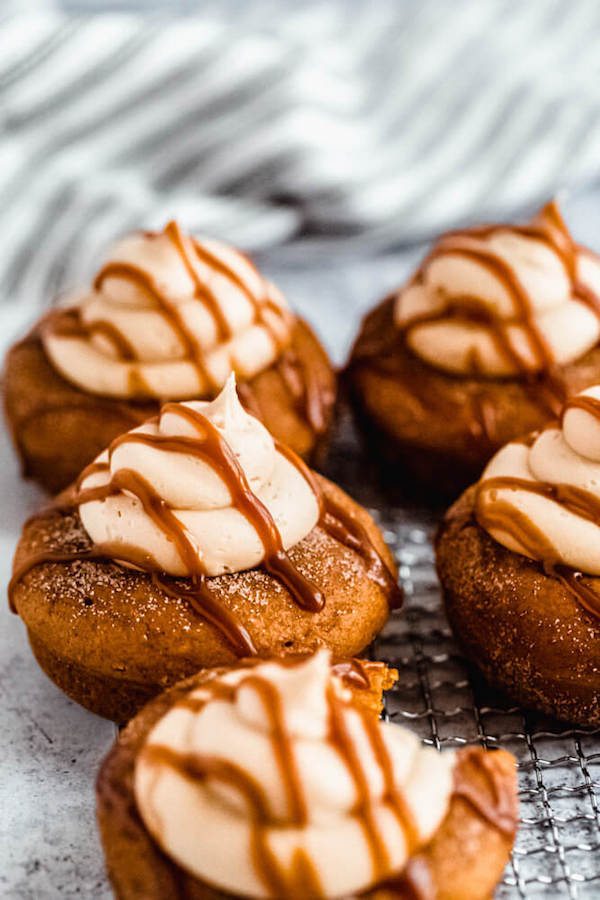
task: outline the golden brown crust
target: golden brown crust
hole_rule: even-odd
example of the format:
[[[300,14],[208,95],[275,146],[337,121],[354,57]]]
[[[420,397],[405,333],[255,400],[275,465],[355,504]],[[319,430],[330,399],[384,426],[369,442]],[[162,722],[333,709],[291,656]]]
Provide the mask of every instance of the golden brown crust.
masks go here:
[[[43,319],[25,339],[12,347],[7,354],[4,376],[4,401],[6,417],[25,475],[37,481],[53,493],[60,491],[76,478],[84,467],[93,459],[118,435],[138,425],[158,412],[159,405],[156,401],[135,402],[99,397],[81,390],[62,377],[48,360],[39,337]],[[323,407],[325,430],[317,434],[307,421],[303,410],[292,398],[277,367],[272,366],[249,381],[257,411],[272,434],[308,460],[323,452],[332,423],[336,392],[336,377],[326,352],[306,322],[296,317],[293,331],[292,346],[302,366],[309,370]]]
[[[450,623],[467,656],[474,661],[489,681],[504,690],[520,704],[584,726],[600,725],[600,621],[581,607],[575,598],[557,579],[545,574],[539,564],[506,549],[491,538],[471,516],[473,493],[471,488],[452,507],[440,528],[437,543],[437,566]],[[600,592],[600,579],[590,578],[585,581]]]
[[[185,600],[169,596],[145,573],[129,570],[109,562],[91,560],[38,565],[21,579],[14,591],[15,606],[27,626],[34,654],[48,675],[67,693],[87,708],[118,721],[125,721],[150,697],[202,667],[234,663],[236,658],[230,645]],[[327,598],[323,609],[316,613],[301,610],[284,587],[260,568],[209,579],[209,585],[224,606],[236,614],[249,633],[260,655],[284,655],[329,646],[338,657],[358,655],[384,625],[389,612],[387,594],[368,574],[368,565],[356,552],[345,547],[318,526],[288,554],[301,572],[318,585]],[[15,557],[15,567],[41,547],[54,550],[86,546],[87,540],[77,514],[65,516],[55,512],[26,524]],[[321,478],[324,492],[357,516],[390,569],[395,572],[393,559],[370,515],[336,486]]]
[[[233,896],[213,888],[186,873],[165,856],[146,830],[137,811],[133,791],[133,774],[135,759],[150,729],[183,694],[206,678],[209,673],[203,672],[172,688],[148,704],[124,730],[103,763],[97,781],[98,819],[109,877],[118,900],[222,900],[237,900]],[[508,860],[514,839],[514,830],[503,833],[459,794],[455,794],[445,818],[430,844],[409,862],[406,874],[393,883],[369,891],[361,895],[361,900],[461,900],[488,900]],[[515,759],[504,751],[490,753],[472,748],[457,755],[457,776],[468,781],[476,795],[493,809],[508,809],[516,824],[517,806]],[[497,793],[492,790],[488,779],[483,778],[478,767],[473,765],[473,756],[485,754]],[[374,685],[374,704],[379,705],[381,699]],[[416,886],[419,882],[422,886],[418,894]]]
[[[499,448],[514,438],[543,427],[554,417],[548,407],[548,392],[539,381],[529,383],[523,379],[492,379],[452,376],[426,364],[404,346],[400,337],[388,339],[396,333],[393,321],[394,297],[389,297],[367,316],[353,350],[345,376],[359,422],[398,471],[405,471],[412,478],[416,476],[422,487],[452,498],[478,478],[486,463]],[[569,396],[597,382],[600,378],[600,347],[595,347],[581,359],[557,371]],[[387,346],[383,353],[370,354],[367,349],[385,341]],[[481,429],[482,411],[486,423],[487,435]]]

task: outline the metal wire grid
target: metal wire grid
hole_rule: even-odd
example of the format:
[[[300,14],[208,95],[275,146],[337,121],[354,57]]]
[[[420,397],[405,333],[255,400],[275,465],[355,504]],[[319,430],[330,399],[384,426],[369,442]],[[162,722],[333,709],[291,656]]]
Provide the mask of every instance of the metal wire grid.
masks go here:
[[[484,683],[459,652],[444,615],[435,571],[432,539],[437,519],[431,512],[392,504],[346,434],[345,441],[336,447],[327,470],[373,513],[396,557],[405,594],[404,609],[394,615],[371,649],[373,658],[383,659],[399,669],[399,683],[388,693],[386,714],[391,719],[413,729],[425,742],[440,749],[476,744],[489,748],[500,746],[512,752],[518,761],[520,826],[512,857],[495,897],[500,898],[562,897],[577,900],[600,897],[600,730],[573,729],[545,717],[523,711]]]

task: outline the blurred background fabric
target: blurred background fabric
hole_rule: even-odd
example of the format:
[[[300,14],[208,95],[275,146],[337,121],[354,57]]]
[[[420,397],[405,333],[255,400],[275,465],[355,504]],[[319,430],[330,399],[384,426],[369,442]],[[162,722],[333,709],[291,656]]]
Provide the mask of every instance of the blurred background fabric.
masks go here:
[[[130,228],[162,226],[172,216],[194,231],[220,236],[251,251],[265,252],[303,264],[415,245],[454,225],[525,215],[558,191],[590,185],[600,179],[600,4],[595,0],[516,2],[509,0],[406,0],[399,2],[347,0],[295,3],[225,0],[218,3],[97,0],[67,0],[51,3],[3,0],[0,22],[0,225],[3,235],[0,262],[0,298],[8,303],[20,298],[33,307],[46,303],[63,288],[87,276],[112,238]]]

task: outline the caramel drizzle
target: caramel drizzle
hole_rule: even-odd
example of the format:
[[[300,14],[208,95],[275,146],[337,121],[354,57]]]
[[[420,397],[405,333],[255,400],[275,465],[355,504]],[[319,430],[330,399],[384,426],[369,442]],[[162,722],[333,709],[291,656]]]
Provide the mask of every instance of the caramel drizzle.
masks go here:
[[[581,409],[600,422],[600,399],[588,395],[580,394],[567,400],[564,406],[561,417],[561,428],[566,414],[570,409]]]
[[[184,238],[178,224],[174,221],[170,221],[165,228],[165,232],[177,250],[195,287],[195,296],[204,301],[207,308],[213,317],[219,338],[224,341],[229,339],[232,334],[229,324],[221,309],[219,301],[208,287],[200,278],[188,255]],[[193,248],[198,256],[198,243],[193,241]]]
[[[250,815],[252,855],[256,873],[273,895],[284,900],[321,900],[324,896],[316,869],[307,854],[298,848],[287,871],[277,860],[268,843],[268,831],[275,823],[265,792],[249,773],[239,767],[215,757],[180,753],[162,745],[149,744],[142,750],[142,759],[156,766],[166,765],[195,785],[212,778],[236,788],[247,802]],[[371,713],[359,709],[336,695],[331,684],[326,694],[330,725],[328,740],[343,760],[355,785],[357,799],[352,814],[361,824],[371,855],[374,881],[381,881],[389,872],[389,855],[374,814],[367,779],[351,732],[347,724],[347,712],[350,708],[360,715],[370,746],[384,777],[383,801],[395,814],[405,836],[409,856],[418,844],[418,831],[404,799],[394,784],[393,765],[386,746],[381,736],[378,719]],[[197,713],[212,699],[234,700],[241,687],[251,686],[260,697],[269,721],[272,749],[288,801],[288,815],[285,827],[304,828],[309,820],[291,737],[287,731],[280,696],[274,685],[258,675],[252,675],[233,686],[215,682],[202,685],[210,693],[207,698],[185,697],[176,704]],[[296,659],[287,665],[298,665]]]
[[[107,483],[85,489],[81,487],[88,475],[109,470],[109,463],[94,462],[85,469],[70,496],[56,501],[38,514],[44,517],[57,510],[67,512],[84,503],[104,500],[110,496],[124,491],[137,497],[147,515],[174,545],[190,576],[187,580],[169,578],[155,561],[131,547],[119,545],[98,545],[90,550],[66,552],[48,551],[31,555],[16,569],[9,586],[9,605],[15,613],[14,591],[19,581],[29,570],[42,563],[72,561],[78,559],[118,559],[152,573],[153,582],[169,595],[187,601],[197,613],[218,629],[240,657],[256,654],[256,649],[248,633],[236,616],[223,606],[209,588],[206,574],[193,539],[169,506],[142,476],[130,469],[118,470]],[[244,472],[229,445],[215,426],[200,413],[181,404],[170,403],[164,406],[162,411],[182,417],[194,427],[198,437],[154,435],[141,432],[130,432],[115,438],[109,449],[109,458],[118,446],[128,443],[139,443],[159,449],[195,456],[212,467],[229,489],[233,505],[246,519],[256,532],[264,548],[262,567],[288,590],[296,604],[303,610],[316,613],[323,609],[325,602],[322,592],[294,566],[283,547],[280,533],[268,509],[251,490]],[[367,575],[385,590],[391,609],[401,605],[402,594],[397,582],[378,553],[361,523],[324,494],[312,472],[289,448],[276,444],[278,450],[298,469],[315,495],[319,508],[319,523],[332,537],[359,554],[365,562]]]
[[[79,316],[75,310],[59,311],[51,317],[53,334],[66,337],[88,337],[95,334],[101,334],[110,341],[119,357],[124,360],[132,361],[137,358],[135,349],[118,328],[112,323],[107,320],[98,320],[84,325]]]
[[[454,779],[453,794],[460,797],[472,807],[479,815],[507,837],[513,838],[517,825],[517,818],[512,791],[508,790],[501,773],[493,764],[493,753],[486,752],[482,753],[479,748],[471,747],[462,750],[454,770]],[[466,771],[468,766],[476,769],[485,779],[491,799],[486,798],[483,792],[476,787]]]
[[[292,348],[288,347],[281,353],[277,365],[277,369],[284,384],[298,412],[303,413],[315,434],[323,434],[327,428],[326,406],[328,402],[312,372],[311,367],[304,364],[300,357]]]
[[[584,574],[570,567],[557,563],[560,556],[557,550],[530,518],[506,499],[498,499],[494,496],[499,489],[517,490],[544,497],[559,505],[571,513],[595,524],[600,521],[600,500],[588,491],[566,484],[553,484],[546,482],[537,482],[510,476],[503,476],[482,481],[477,485],[474,507],[475,517],[480,526],[489,533],[501,531],[512,537],[531,558],[540,561],[544,572],[560,581],[589,613],[600,619],[600,595],[582,581]],[[493,505],[486,503],[486,492],[492,492]]]
[[[347,660],[342,660],[336,663],[332,664],[332,674],[340,678],[346,683],[356,689],[370,689],[370,680],[367,667],[375,665],[372,663],[364,662],[356,658],[352,658]]]
[[[297,353],[280,340],[265,314],[268,309],[274,317],[281,318],[282,312],[278,304],[267,296],[257,297],[240,276],[229,266],[194,239],[189,238],[193,255],[211,270],[220,274],[241,291],[252,306],[255,322],[259,322],[267,331],[280,357],[277,370],[295,405],[307,420],[315,434],[321,434],[327,429],[325,402],[317,380],[310,368],[303,365]],[[206,363],[203,350],[175,305],[161,292],[148,272],[135,264],[113,262],[104,266],[95,278],[94,289],[99,290],[107,277],[115,277],[128,280],[149,295],[155,302],[161,314],[180,340],[187,359],[194,365],[201,383],[206,380],[211,395],[215,396],[221,386],[213,377]],[[194,285],[194,296],[202,302],[213,319],[219,340],[226,341],[232,337],[232,330],[215,294],[198,274],[185,237],[176,221],[170,221],[163,231],[178,253]],[[78,318],[74,318],[76,311],[61,314],[50,326],[55,333],[67,336],[89,337],[95,333],[102,333],[111,343],[121,361],[137,361],[137,355],[134,348],[116,325],[106,321],[85,324]],[[152,394],[138,369],[133,369],[130,376],[131,395],[146,397]],[[243,257],[261,282],[261,277],[249,259]],[[157,235],[148,231],[144,236],[150,240]],[[244,395],[249,399],[250,386]]]
[[[268,328],[277,347],[282,350],[282,345],[278,343],[264,316],[265,309],[269,309],[277,314],[281,315],[280,307],[272,300],[265,295],[260,302],[241,277],[230,267],[196,240],[192,238],[197,257],[205,264],[225,277],[239,289],[248,299],[254,309],[255,319]],[[247,256],[240,254],[255,274],[258,279],[263,280],[251,261]]]
[[[390,610],[399,609],[403,602],[403,593],[393,573],[377,550],[366,529],[353,512],[345,510],[342,505],[330,496],[325,496],[313,472],[293,450],[279,441],[275,441],[276,449],[294,465],[307,481],[318,501],[320,510],[319,525],[333,538],[362,557],[367,567],[367,575],[387,593]]]
[[[202,349],[194,336],[187,327],[183,317],[175,305],[158,289],[149,273],[138,266],[130,263],[114,262],[108,262],[99,272],[94,281],[94,290],[100,290],[106,278],[113,277],[128,280],[147,293],[155,302],[163,317],[177,335],[185,350],[186,356],[196,369],[201,382],[205,380],[213,392],[217,393],[220,387],[213,377],[205,363]]]

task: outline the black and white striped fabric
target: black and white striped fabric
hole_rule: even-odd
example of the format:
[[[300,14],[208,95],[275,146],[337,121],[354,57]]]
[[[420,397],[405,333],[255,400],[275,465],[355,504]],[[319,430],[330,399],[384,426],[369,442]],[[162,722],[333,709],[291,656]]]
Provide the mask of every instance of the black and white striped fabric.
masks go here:
[[[577,185],[600,177],[600,4],[595,0],[540,0],[531,4],[504,0],[406,0],[402,2],[253,2],[192,3],[193,15],[165,18],[158,13],[110,12],[74,15],[72,0],[62,9],[16,1],[12,13],[6,0],[0,22],[0,111],[3,135],[0,147],[0,299],[20,298],[33,305],[45,303],[65,285],[81,280],[114,235],[136,226],[159,226],[174,215],[191,230],[218,235],[253,251],[277,246],[282,258],[346,250],[356,252],[425,239],[447,227],[470,220],[507,217],[536,205],[566,185]],[[111,1],[88,3],[109,10]]]

